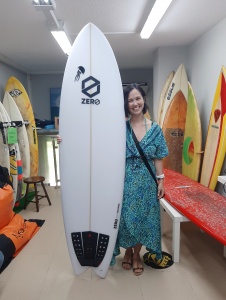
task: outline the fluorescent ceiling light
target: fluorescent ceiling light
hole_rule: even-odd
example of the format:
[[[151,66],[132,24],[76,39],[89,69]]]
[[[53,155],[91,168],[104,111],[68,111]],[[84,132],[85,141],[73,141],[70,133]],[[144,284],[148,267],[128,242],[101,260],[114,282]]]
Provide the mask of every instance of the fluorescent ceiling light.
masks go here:
[[[61,48],[64,52],[65,54],[69,55],[69,54],[71,50],[71,43],[66,33],[63,21],[57,19],[57,18],[54,13],[54,9],[56,8],[56,4],[54,0],[32,0],[32,2],[34,6],[38,11],[42,11],[45,15],[47,18],[49,24],[49,28],[52,34]]]
[[[33,4],[38,5],[52,5],[54,1],[55,0],[51,1],[53,0],[32,0]]]
[[[65,32],[66,31],[61,30],[57,30],[59,31],[51,31],[52,34],[64,52],[65,54],[69,55],[72,47],[70,42]]]
[[[148,39],[151,35],[156,27],[168,8],[172,1],[173,0],[156,0],[156,1],[148,17],[140,34],[141,38],[144,39]]]
[[[48,10],[54,10],[56,8],[56,4],[54,0],[32,0],[32,2],[34,6],[37,10],[47,11]]]

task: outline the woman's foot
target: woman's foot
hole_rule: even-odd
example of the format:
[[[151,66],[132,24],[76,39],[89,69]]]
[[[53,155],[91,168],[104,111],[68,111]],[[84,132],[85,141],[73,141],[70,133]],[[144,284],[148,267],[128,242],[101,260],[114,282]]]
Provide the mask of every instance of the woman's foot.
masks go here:
[[[136,276],[140,276],[143,272],[144,268],[143,267],[142,261],[141,261],[140,257],[136,257],[138,258],[133,258],[132,263],[133,261],[133,274]]]
[[[126,270],[130,270],[132,266],[133,254],[132,249],[127,249],[125,252],[125,253],[122,263],[122,267]]]

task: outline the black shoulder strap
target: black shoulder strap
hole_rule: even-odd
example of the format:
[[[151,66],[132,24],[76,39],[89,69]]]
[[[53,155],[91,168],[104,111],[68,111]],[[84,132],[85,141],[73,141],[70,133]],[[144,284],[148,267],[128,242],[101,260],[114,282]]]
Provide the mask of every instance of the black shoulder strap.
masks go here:
[[[139,142],[136,137],[133,130],[130,125],[128,121],[127,122],[127,126],[130,131],[131,129],[133,139],[137,148],[142,159],[145,165],[152,176],[156,184],[157,185],[158,185],[157,182],[156,178],[152,170],[144,153],[143,152],[142,148],[140,146]]]

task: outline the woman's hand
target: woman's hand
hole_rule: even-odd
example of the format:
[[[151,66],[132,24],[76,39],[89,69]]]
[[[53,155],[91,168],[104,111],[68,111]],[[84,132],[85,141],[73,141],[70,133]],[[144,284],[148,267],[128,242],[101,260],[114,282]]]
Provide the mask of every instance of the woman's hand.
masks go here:
[[[57,144],[60,144],[62,140],[62,139],[58,134],[56,138],[57,138]]]
[[[157,195],[158,199],[160,199],[164,196],[165,192],[164,185],[164,181],[165,180],[161,179],[157,181],[158,183],[158,191]]]

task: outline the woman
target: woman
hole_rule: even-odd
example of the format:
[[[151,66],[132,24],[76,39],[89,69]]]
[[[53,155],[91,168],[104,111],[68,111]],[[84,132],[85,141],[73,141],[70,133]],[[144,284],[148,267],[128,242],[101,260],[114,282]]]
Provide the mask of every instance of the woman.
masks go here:
[[[143,265],[140,256],[141,247],[145,246],[150,253],[155,253],[157,260],[162,258],[161,241],[160,214],[160,205],[159,200],[164,194],[164,179],[162,158],[168,155],[168,149],[161,129],[157,123],[151,121],[144,116],[147,110],[147,106],[145,100],[145,94],[141,87],[136,84],[129,84],[124,91],[124,96],[125,114],[127,119],[126,148],[126,166],[123,201],[118,235],[113,257],[110,265],[115,265],[115,256],[120,255],[120,246],[126,249],[122,264],[122,267],[126,270],[133,269],[134,275],[138,276],[142,274],[143,270]],[[149,172],[140,155],[132,136],[132,129],[149,163],[154,174],[156,174],[157,184]]]

